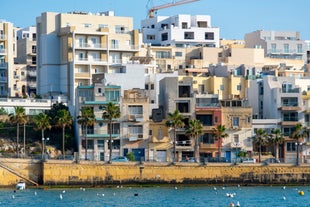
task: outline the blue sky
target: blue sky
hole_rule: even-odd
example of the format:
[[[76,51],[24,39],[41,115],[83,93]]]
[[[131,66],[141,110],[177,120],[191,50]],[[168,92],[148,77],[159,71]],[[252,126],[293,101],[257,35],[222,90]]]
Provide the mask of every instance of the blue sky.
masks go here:
[[[220,37],[227,39],[243,39],[244,34],[257,30],[300,31],[302,40],[310,40],[310,12],[308,11],[310,7],[310,0],[212,0],[200,0],[200,1],[159,10],[157,14],[169,16],[177,14],[211,15],[212,27],[220,27]],[[126,16],[133,17],[135,30],[139,28],[141,20],[147,18],[147,7],[149,0],[2,0],[0,10],[0,18],[12,22],[15,26],[24,27],[35,25],[35,18],[45,11],[57,12],[80,11],[92,12],[93,13],[110,10],[114,11],[116,16]],[[150,0],[150,5],[156,6],[167,3],[173,2],[173,0]]]

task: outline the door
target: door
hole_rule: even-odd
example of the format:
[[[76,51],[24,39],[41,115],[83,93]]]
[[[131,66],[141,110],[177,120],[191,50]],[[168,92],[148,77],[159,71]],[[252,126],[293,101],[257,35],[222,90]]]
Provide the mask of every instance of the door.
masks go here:
[[[144,148],[138,148],[136,149],[132,149],[132,151],[134,155],[136,161],[144,161],[145,159],[145,152]]]
[[[225,156],[227,161],[230,162],[231,162],[231,151],[226,151],[226,156]]]
[[[167,161],[166,158],[167,155],[166,150],[157,150],[156,155],[156,161],[161,162],[166,162]]]

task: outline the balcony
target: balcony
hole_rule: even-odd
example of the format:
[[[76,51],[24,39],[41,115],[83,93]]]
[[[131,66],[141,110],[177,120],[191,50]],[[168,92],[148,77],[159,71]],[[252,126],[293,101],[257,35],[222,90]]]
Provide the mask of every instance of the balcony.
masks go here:
[[[109,49],[111,50],[124,51],[137,51],[139,50],[139,46],[135,45],[122,45],[115,44],[111,45]]]
[[[202,141],[199,145],[200,148],[199,149],[203,151],[208,151],[211,150],[209,151],[217,150],[218,147],[217,144],[213,143],[214,144],[210,144],[202,143]]]
[[[284,111],[297,111],[301,110],[301,106],[300,108],[297,103],[295,104],[284,104],[278,108],[279,110]]]
[[[103,65],[107,65],[108,63],[107,61],[102,59],[86,58],[79,58],[74,62],[77,64],[85,64],[90,65],[88,64]]]
[[[6,53],[6,49],[0,49],[0,55],[5,55]]]
[[[1,62],[0,65],[0,69],[7,69],[8,64],[3,62]]]
[[[280,123],[281,126],[296,126],[297,123],[298,125],[299,121],[295,119],[285,119],[287,120],[282,120]]]
[[[0,40],[6,40],[6,35],[5,34],[1,34],[0,36]]]
[[[192,140],[184,140],[180,141],[176,141],[176,149],[179,150],[194,150],[194,146],[193,145]]]
[[[88,50],[86,49],[93,50],[105,50],[107,49],[107,45],[106,44],[102,44],[96,43],[98,44],[84,43],[77,43],[75,46],[76,49],[83,49]]]
[[[129,141],[137,141],[143,139],[143,134],[141,133],[137,134],[128,134],[128,137]]]

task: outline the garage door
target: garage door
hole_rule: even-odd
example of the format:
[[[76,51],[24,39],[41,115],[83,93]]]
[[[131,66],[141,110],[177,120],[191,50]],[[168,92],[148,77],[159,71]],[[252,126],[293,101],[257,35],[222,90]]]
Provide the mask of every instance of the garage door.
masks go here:
[[[168,160],[166,158],[167,154],[166,150],[157,150],[156,155],[156,160],[159,162],[165,162]]]

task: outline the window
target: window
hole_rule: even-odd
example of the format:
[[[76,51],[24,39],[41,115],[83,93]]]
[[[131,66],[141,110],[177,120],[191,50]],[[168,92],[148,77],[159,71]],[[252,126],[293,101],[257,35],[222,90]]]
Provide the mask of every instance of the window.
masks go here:
[[[130,134],[132,135],[139,134],[143,134],[143,127],[140,125],[128,125],[128,129]]]
[[[156,51],[156,58],[170,58],[171,56],[170,57],[170,52],[168,51]]]
[[[239,135],[238,134],[235,134],[233,135],[234,143],[239,143]]]
[[[161,41],[165,41],[168,40],[168,33],[163,33],[161,36]]]
[[[182,57],[182,52],[175,52],[175,56],[178,57]]]
[[[271,51],[272,53],[276,53],[277,51],[276,44],[271,44]]]
[[[237,85],[237,90],[240,91],[241,91],[241,85],[239,85],[241,84]]]
[[[151,90],[154,90],[154,84],[151,84]]]
[[[147,35],[147,40],[155,40],[155,35]]]
[[[106,24],[99,24],[99,28],[108,28],[108,25]]]
[[[84,27],[87,28],[89,28],[93,25],[89,23],[88,23],[84,23]]]
[[[149,89],[149,85],[147,84],[145,84],[145,90],[148,90]]]
[[[149,129],[149,135],[151,136],[153,134],[151,129],[150,131]]]
[[[223,91],[224,91],[224,85],[220,85],[220,90]]]
[[[185,32],[184,35],[184,39],[195,39],[194,36],[194,32]]]
[[[297,44],[297,53],[303,53],[302,46],[302,44]]]
[[[143,107],[141,106],[129,106],[128,108],[129,114],[143,114]]]
[[[121,34],[125,33],[126,28],[122,25],[116,25],[115,28],[115,32]]]
[[[119,45],[119,44],[118,40],[113,39],[112,41],[111,39],[111,47],[114,49],[118,49]]]
[[[93,140],[89,140],[88,138],[87,143],[87,149],[94,149],[94,141]],[[84,140],[82,140],[82,145],[83,149],[85,149],[86,143],[86,141]]]
[[[286,144],[287,152],[292,152],[296,151],[296,146],[294,142],[289,142],[287,143]]]
[[[32,64],[36,64],[36,56],[32,56]]]
[[[205,35],[205,39],[208,40],[214,40],[214,33],[206,32]]]
[[[239,117],[233,117],[233,124],[232,122],[233,127],[239,127]]]
[[[102,89],[100,88],[98,88],[98,93],[102,93]]]
[[[247,122],[250,123],[251,123],[251,117],[249,115],[247,118]]]
[[[32,53],[36,53],[36,46],[34,45],[32,45]]]
[[[182,22],[182,29],[187,29],[188,27],[188,26],[187,22]]]
[[[284,53],[289,53],[289,44],[284,44]]]
[[[158,139],[163,139],[164,136],[163,129],[158,129]]]
[[[104,140],[99,140],[98,139],[97,144],[98,149],[104,149]]]

